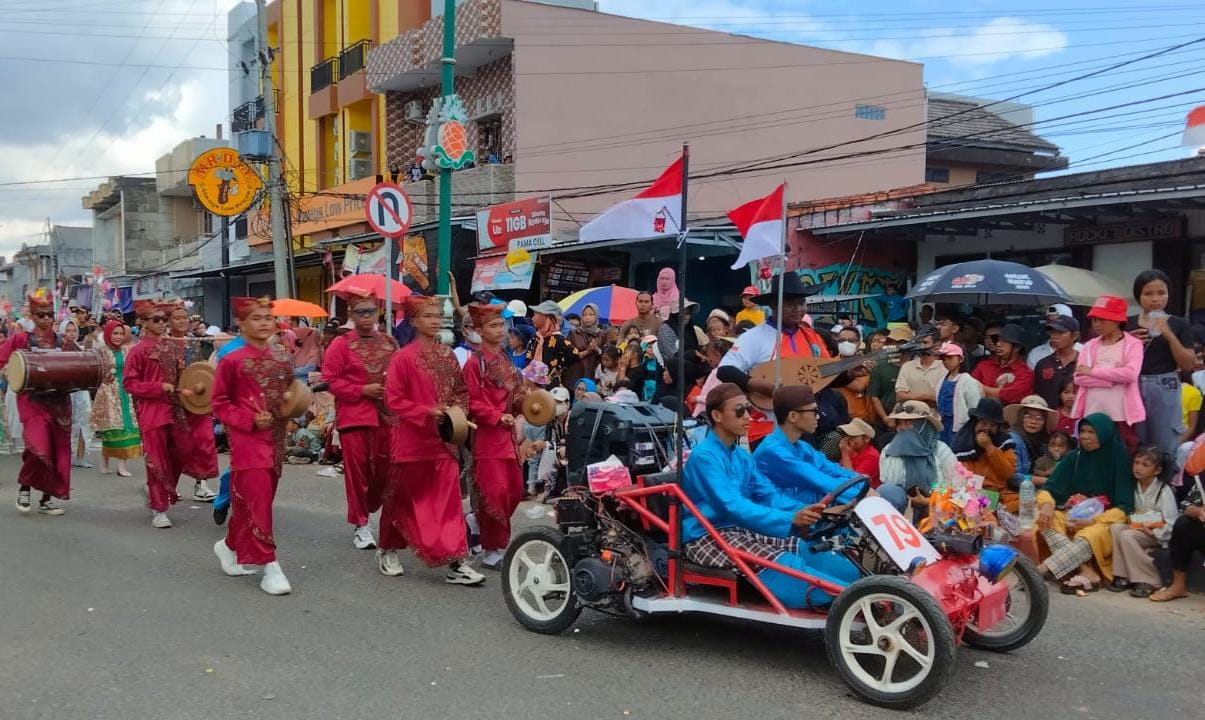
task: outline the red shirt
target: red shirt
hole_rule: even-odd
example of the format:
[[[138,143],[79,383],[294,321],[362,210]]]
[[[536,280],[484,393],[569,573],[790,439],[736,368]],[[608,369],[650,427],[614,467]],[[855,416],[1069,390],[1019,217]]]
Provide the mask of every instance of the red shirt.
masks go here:
[[[143,429],[154,429],[173,424],[175,417],[172,392],[164,391],[164,383],[176,388],[183,359],[181,354],[177,352],[174,342],[166,337],[153,338],[146,336],[130,350],[126,359],[123,377],[123,388],[133,399],[139,426]]]
[[[391,460],[396,463],[432,460],[451,456],[448,446],[440,439],[437,422],[429,413],[434,407],[455,405],[468,410],[468,396],[463,374],[454,353],[447,347],[419,337],[392,356],[386,376],[386,407],[400,419],[391,437]]]
[[[1019,357],[1002,367],[997,359],[987,359],[977,364],[971,375],[985,387],[1000,388],[999,400],[1004,405],[1020,403],[1023,398],[1033,393],[1034,381],[1034,373],[1025,363],[1023,359]],[[1012,374],[1012,380],[1000,386],[1001,376]]]
[[[522,379],[510,358],[481,349],[469,357],[464,367],[464,374],[469,396],[470,419],[478,425],[473,438],[473,454],[475,458],[513,460],[517,458],[513,437],[514,429],[500,424],[501,416],[508,413],[513,415],[519,412],[520,391]]]
[[[246,345],[226,356],[217,364],[212,400],[213,414],[227,429],[231,451],[231,466],[232,470],[271,469],[279,471],[284,456],[285,436],[285,418],[279,417],[279,409],[285,393],[293,383],[292,365],[283,349],[270,346],[260,349]],[[260,429],[255,426],[255,414],[265,410],[273,413],[276,420],[269,428]]]
[[[379,332],[364,338],[353,332],[336,338],[327,349],[323,362],[322,379],[329,384],[336,406],[336,428],[341,431],[359,427],[377,427],[383,424],[391,424],[393,419],[382,402],[363,397],[363,387],[370,384],[384,384],[390,359],[397,350],[397,342],[391,337]]]
[[[880,453],[872,444],[868,444],[863,450],[851,456],[851,470],[857,473],[865,475],[871,478],[871,488],[877,488],[880,484]]]

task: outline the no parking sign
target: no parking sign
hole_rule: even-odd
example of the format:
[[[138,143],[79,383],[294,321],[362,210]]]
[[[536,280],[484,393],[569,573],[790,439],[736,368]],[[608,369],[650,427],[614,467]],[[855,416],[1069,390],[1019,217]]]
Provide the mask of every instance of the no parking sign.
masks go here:
[[[411,202],[404,190],[399,185],[389,182],[382,182],[371,189],[366,197],[365,212],[368,223],[376,232],[385,237],[398,238],[402,237],[410,227],[413,215]]]

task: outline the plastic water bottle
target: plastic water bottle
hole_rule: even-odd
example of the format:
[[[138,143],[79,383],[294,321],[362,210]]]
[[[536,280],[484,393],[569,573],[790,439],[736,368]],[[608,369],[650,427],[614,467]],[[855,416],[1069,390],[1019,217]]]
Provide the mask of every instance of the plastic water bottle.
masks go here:
[[[1036,494],[1035,487],[1029,475],[1025,475],[1023,481],[1020,486],[1019,493],[1020,498],[1019,505],[1019,521],[1020,525],[1023,530],[1032,530],[1036,524]]]

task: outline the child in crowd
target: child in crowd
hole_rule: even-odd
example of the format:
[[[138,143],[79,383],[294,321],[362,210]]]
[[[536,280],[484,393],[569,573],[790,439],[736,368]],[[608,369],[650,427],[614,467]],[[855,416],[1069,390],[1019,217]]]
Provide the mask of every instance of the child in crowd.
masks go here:
[[[1059,461],[1064,456],[1072,449],[1072,439],[1066,433],[1056,430],[1050,434],[1047,444],[1046,454],[1034,460],[1031,470],[1031,479],[1036,487],[1042,487],[1053,472]]]
[[[1129,590],[1131,597],[1146,598],[1163,585],[1150,551],[1168,545],[1178,512],[1174,491],[1160,478],[1167,463],[1166,457],[1154,446],[1139,449],[1133,457],[1132,470],[1135,482],[1134,495],[1134,510],[1127,523],[1117,523],[1110,526],[1113,546],[1113,582],[1106,587],[1115,593]]]
[[[1073,379],[1069,379],[1060,390],[1060,405],[1058,409],[1058,417],[1055,429],[1069,437],[1075,437],[1076,421],[1072,416],[1077,390]]]
[[[321,433],[301,424],[302,419],[293,418],[289,420],[287,424],[288,441],[286,451],[286,457],[290,463],[310,464],[317,461],[321,458],[324,448],[324,441]],[[317,427],[315,423],[310,424]]]
[[[613,393],[618,379],[618,372],[621,353],[618,347],[614,345],[607,345],[602,350],[600,356],[600,364],[595,370],[595,382],[599,395],[605,399]]]

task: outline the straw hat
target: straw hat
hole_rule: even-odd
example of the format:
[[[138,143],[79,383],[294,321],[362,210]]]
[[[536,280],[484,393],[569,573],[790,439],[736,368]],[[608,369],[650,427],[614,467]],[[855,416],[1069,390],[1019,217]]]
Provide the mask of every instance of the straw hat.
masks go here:
[[[1058,412],[1051,408],[1043,398],[1037,395],[1029,395],[1022,399],[1021,403],[1011,404],[1004,408],[1003,414],[1006,423],[1011,427],[1017,426],[1023,413],[1027,409],[1039,410],[1046,413],[1046,428],[1048,432],[1053,431],[1057,424],[1058,418]]]
[[[895,420],[928,420],[938,431],[942,430],[942,423],[939,417],[930,406],[921,401],[909,400],[897,404],[888,418]]]

